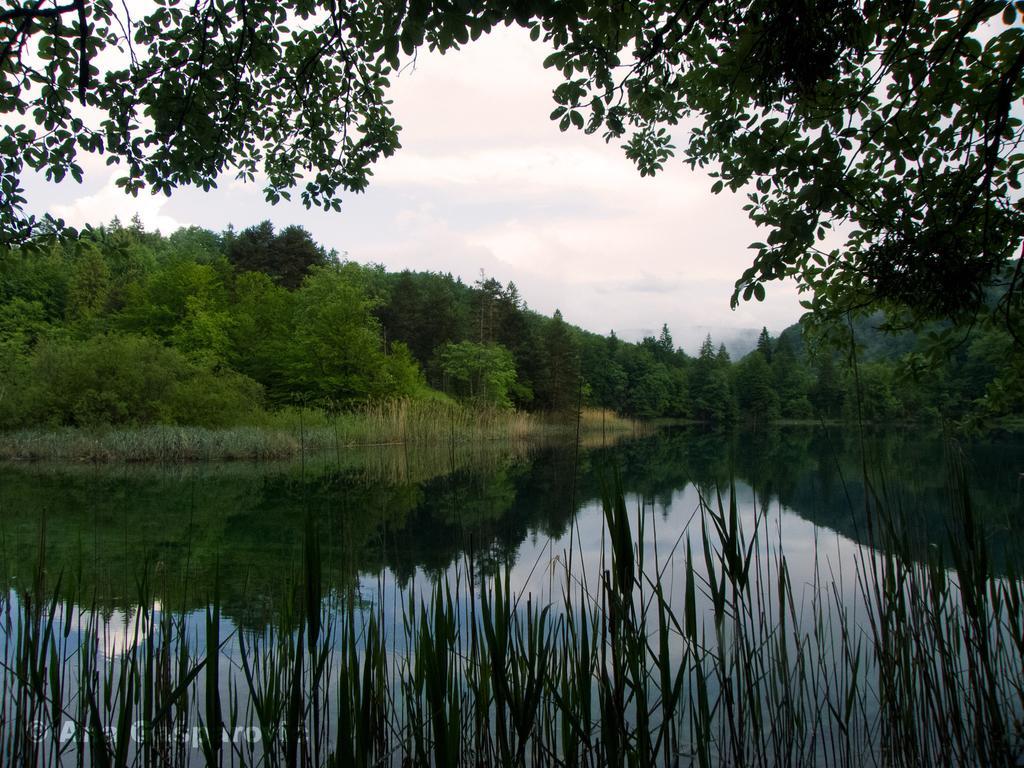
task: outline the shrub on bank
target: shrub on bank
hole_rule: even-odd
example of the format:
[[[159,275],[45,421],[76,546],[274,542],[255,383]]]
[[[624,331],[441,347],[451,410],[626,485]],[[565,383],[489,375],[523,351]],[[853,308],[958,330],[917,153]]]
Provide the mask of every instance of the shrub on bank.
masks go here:
[[[39,342],[0,402],[0,424],[9,429],[33,425],[91,427],[108,426],[135,426],[161,423],[216,427],[240,422],[262,409],[263,395],[260,385],[239,373],[218,371],[192,362],[184,354],[148,337],[120,333],[94,336],[83,341],[49,339]]]

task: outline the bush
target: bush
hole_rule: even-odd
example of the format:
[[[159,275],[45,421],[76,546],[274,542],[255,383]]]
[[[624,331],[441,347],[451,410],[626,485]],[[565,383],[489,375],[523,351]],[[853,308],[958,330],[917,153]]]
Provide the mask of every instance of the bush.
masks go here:
[[[186,379],[176,382],[170,387],[165,400],[164,420],[171,423],[212,428],[232,426],[249,421],[260,411],[263,400],[263,387],[248,377],[231,371],[215,372],[199,369]]]
[[[9,383],[13,400],[20,406],[14,411],[8,410],[8,426],[41,424],[93,427],[103,425],[136,425],[162,423],[185,423],[203,426],[220,426],[258,409],[262,401],[262,391],[258,384],[240,374],[215,372],[192,363],[178,351],[166,347],[154,339],[127,334],[112,334],[92,337],[83,341],[43,340],[31,354],[20,381]]]

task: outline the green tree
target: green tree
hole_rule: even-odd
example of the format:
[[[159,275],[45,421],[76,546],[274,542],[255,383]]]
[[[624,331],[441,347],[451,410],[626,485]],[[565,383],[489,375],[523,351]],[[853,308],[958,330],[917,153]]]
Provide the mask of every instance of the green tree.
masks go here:
[[[727,424],[733,420],[736,407],[729,383],[728,355],[723,346],[716,352],[709,333],[702,344],[699,354],[692,367],[689,382],[689,396],[692,418],[718,425]]]
[[[479,277],[475,284],[474,303],[475,332],[477,340],[481,345],[494,341],[498,322],[498,305],[504,289],[501,283],[495,279],[487,277],[482,269]]]
[[[850,378],[851,391],[846,398],[847,418],[852,421],[861,421],[879,423],[887,422],[901,417],[899,402],[893,392],[894,375],[892,367],[887,364],[880,363],[860,363]]]
[[[780,401],[772,382],[772,371],[763,353],[758,349],[743,358],[735,367],[734,382],[734,389],[739,412],[743,419],[756,427],[764,425],[778,418],[780,414]]]
[[[174,329],[171,336],[171,342],[178,349],[189,354],[195,359],[214,366],[226,361],[231,345],[231,327],[235,321],[229,309],[212,306],[201,296],[191,296],[186,299],[186,307],[184,316]]]
[[[294,324],[295,294],[275,284],[269,276],[255,271],[240,274],[233,285],[232,308],[232,322],[228,328],[230,339],[229,363],[231,367],[257,381],[264,387],[269,401],[277,405],[286,404],[292,400],[288,370],[288,363],[292,355],[292,331]]]
[[[225,244],[227,258],[237,270],[261,272],[269,275],[274,263],[273,251],[276,235],[273,223],[267,219],[258,224],[247,228],[236,235],[226,238]]]
[[[439,364],[445,378],[445,391],[450,392],[460,398],[486,407],[512,408],[510,393],[517,379],[514,359],[510,351],[496,343],[481,344],[468,341],[444,344],[438,351]]]
[[[809,391],[808,396],[815,412],[824,418],[837,418],[843,413],[845,387],[840,378],[831,353],[827,352],[821,354],[816,369],[816,378]]]
[[[83,176],[78,153],[101,153],[120,161],[124,190],[166,192],[186,183],[209,189],[229,170],[252,182],[261,173],[268,201],[288,199],[297,187],[305,205],[338,210],[342,191],[364,191],[372,164],[398,150],[398,127],[389,110],[388,80],[420,47],[450,51],[502,24],[517,24],[553,49],[544,64],[561,75],[552,116],[562,130],[580,129],[620,144],[643,176],[657,172],[674,156],[673,133],[684,120],[693,125],[680,154],[691,167],[711,169],[713,192],[749,190],[748,215],[768,233],[735,288],[734,300],[764,297],[766,281],[792,277],[811,292],[808,305],[828,315],[879,300],[906,305],[922,316],[969,316],[984,308],[984,288],[1015,254],[1024,232],[1024,214],[1014,203],[1024,159],[1019,151],[1024,45],[1013,2],[968,3],[954,0],[860,3],[849,0],[712,0],[687,5],[658,0],[618,5],[555,2],[450,4],[426,1],[408,6],[350,0],[332,4],[249,0],[242,13],[230,0],[218,0],[192,9],[160,5],[130,21],[111,3],[18,2],[0,13],[5,57],[3,114],[17,116],[0,146],[0,231],[8,240],[39,232],[40,224],[27,215],[20,178],[27,165],[56,181]],[[846,233],[842,248],[821,246],[830,229]],[[117,48],[146,51],[138,57],[107,55]],[[1005,295],[1004,308],[1017,308],[1019,296]]]
[[[35,347],[16,396],[21,409],[8,426],[40,424],[81,426],[183,423],[205,426],[223,426],[241,421],[258,410],[262,399],[260,387],[248,378],[235,373],[219,373],[189,363],[184,356],[153,339],[134,335],[112,334],[93,336],[83,341],[45,340]]]
[[[281,230],[274,239],[271,254],[272,262],[265,272],[275,278],[282,286],[292,289],[297,288],[313,267],[325,265],[329,260],[327,255],[321,247],[316,244],[309,232],[302,227],[292,225]]]
[[[373,303],[367,295],[361,269],[353,264],[314,268],[296,295],[291,341],[286,372],[288,387],[296,394],[324,404],[349,403],[370,399],[411,395],[410,382],[420,382],[415,364],[404,347],[392,355],[387,355],[378,322],[372,313]]]
[[[271,221],[265,221],[244,230],[236,236],[226,238],[226,251],[229,261],[240,271],[261,272],[268,275],[285,288],[296,289],[313,267],[326,265],[328,258],[323,249],[316,244],[309,233],[300,226],[289,226],[276,234]]]
[[[665,356],[673,354],[675,352],[675,348],[673,340],[667,324],[663,324],[662,328],[657,341],[657,346]]]
[[[17,298],[31,302],[37,302],[43,307],[47,318],[53,321],[64,320],[67,315],[67,301],[70,278],[67,253],[62,245],[55,243],[46,248],[11,248],[0,246],[0,297],[6,302]]]
[[[28,376],[28,364],[31,353],[40,340],[52,336],[55,329],[47,320],[44,308],[40,302],[15,298],[0,304],[0,425],[10,425],[18,422],[23,417],[24,404],[22,396]]]
[[[720,343],[715,356],[715,361],[720,369],[726,370],[731,363],[731,358],[724,343]]]
[[[578,345],[568,325],[564,321],[561,313],[557,308],[552,318],[545,324],[541,334],[543,369],[535,388],[537,403],[540,408],[556,413],[570,413],[577,408],[580,392],[580,362]]]
[[[110,269],[110,286],[108,304],[112,311],[116,311],[124,307],[130,287],[144,282],[147,276],[156,270],[158,261],[151,246],[138,238],[132,230],[121,228],[101,233],[101,247]]]
[[[406,270],[400,273],[388,275],[386,296],[375,312],[381,322],[388,341],[399,341],[405,343],[416,360],[427,369],[433,383],[440,386],[440,377],[433,377],[429,367],[434,358],[436,350],[444,344],[463,340],[470,336],[470,288],[448,275],[433,273],[416,273]]]
[[[630,379],[622,362],[624,355],[621,344],[613,333],[607,338],[594,335],[585,336],[581,348],[581,371],[590,393],[590,404],[626,413],[625,401]]]
[[[810,385],[809,377],[802,362],[797,358],[789,337],[780,337],[776,343],[776,347],[771,363],[772,385],[779,399],[781,415],[786,418],[802,419],[812,416],[812,407],[807,395]]]
[[[174,254],[158,262],[155,269],[140,282],[128,285],[124,293],[124,305],[116,317],[120,329],[136,333],[152,334],[168,340],[178,325],[199,308],[209,311],[216,311],[227,305],[228,292],[217,269],[212,264],[202,264]]]
[[[766,327],[763,327],[757,341],[756,349],[764,358],[767,363],[772,364],[773,349],[773,345],[771,337]]]
[[[837,372],[834,354],[818,353],[812,374],[805,366],[805,326],[790,326],[775,341],[763,330],[761,349],[772,351],[767,387],[764,366],[750,358],[733,365],[724,346],[706,338],[695,360],[674,348],[668,328],[635,344],[575,329],[558,314],[549,319],[527,309],[514,285],[467,286],[448,275],[386,273],[382,267],[333,263],[315,268],[298,289],[292,291],[261,271],[237,271],[216,251],[218,236],[193,228],[167,237],[115,222],[39,250],[0,247],[0,425],[182,422],[231,423],[251,418],[265,402],[274,408],[301,400],[333,407],[385,398],[429,395],[417,359],[425,362],[435,386],[477,403],[571,413],[579,401],[643,417],[677,416],[726,425],[738,415],[761,422],[776,416],[921,420],[940,417],[975,422],[1020,412],[1024,359],[1005,324],[988,319],[966,332],[945,322],[927,325],[927,338],[908,330],[895,337],[883,333],[884,316],[854,319],[844,331],[859,341],[857,372]],[[485,317],[484,333],[498,340],[484,345],[472,340]],[[138,401],[122,391],[136,384],[151,398]],[[109,397],[100,391],[103,376],[111,377]],[[935,348],[949,351],[936,363]],[[150,369],[131,373],[129,365]]]
[[[85,241],[79,243],[72,262],[68,286],[67,311],[70,317],[78,319],[91,317],[99,313],[105,308],[109,298],[111,287],[111,271],[100,249],[92,243]]]
[[[653,360],[648,360],[646,365],[642,365],[635,373],[631,381],[626,401],[626,413],[645,418],[654,418],[668,415],[673,404],[674,382],[668,369],[663,365]]]
[[[532,407],[535,395],[534,390],[535,382],[543,378],[543,361],[541,356],[535,354],[540,338],[540,330],[536,321],[536,316],[528,310],[515,284],[510,281],[498,295],[495,302],[496,313],[494,335],[496,340],[512,352],[516,363],[517,378],[512,393],[514,404],[518,407]]]
[[[167,237],[166,244],[167,250],[182,258],[186,258],[201,263],[209,263],[218,260],[224,253],[224,245],[223,238],[214,232],[200,227],[192,226],[180,228]]]

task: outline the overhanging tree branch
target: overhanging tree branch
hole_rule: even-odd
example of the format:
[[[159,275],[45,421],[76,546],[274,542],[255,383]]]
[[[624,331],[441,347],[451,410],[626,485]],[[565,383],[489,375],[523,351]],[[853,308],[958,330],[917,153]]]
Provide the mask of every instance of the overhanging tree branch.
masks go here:
[[[0,13],[0,22],[6,22],[19,19],[48,18],[53,18],[72,11],[80,11],[80,16],[84,9],[84,3],[80,1],[61,6],[55,6],[48,8],[42,8],[40,3],[7,10]]]

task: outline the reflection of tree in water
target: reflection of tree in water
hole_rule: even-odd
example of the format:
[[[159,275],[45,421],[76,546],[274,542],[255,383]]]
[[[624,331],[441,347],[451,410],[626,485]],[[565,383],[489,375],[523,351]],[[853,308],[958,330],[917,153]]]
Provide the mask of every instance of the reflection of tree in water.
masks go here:
[[[576,452],[573,446],[545,447],[530,459],[487,476],[463,472],[431,481],[425,486],[423,500],[404,528],[388,531],[387,558],[374,563],[374,567],[389,567],[401,581],[409,580],[417,567],[435,576],[469,553],[481,573],[492,573],[507,563],[514,563],[521,544],[532,534],[556,539],[566,532],[576,510],[572,502],[574,468]]]
[[[858,434],[853,429],[816,431],[806,453],[810,460],[807,467],[776,487],[781,503],[806,519],[836,531],[856,541],[885,547],[879,532],[890,526],[900,532],[914,557],[925,557],[931,546],[949,547],[958,525],[952,511],[958,490],[952,486],[947,453],[951,448],[940,435],[919,435],[895,432]],[[1008,559],[1021,556],[1020,537],[1006,535],[1012,528],[1020,529],[1024,502],[1013,490],[1013,483],[1024,463],[1024,443],[1019,436],[993,435],[955,448],[963,451],[971,504],[991,544],[992,566],[1003,569]],[[875,510],[870,526],[865,509]],[[777,468],[775,477],[784,476]]]
[[[704,492],[713,493],[716,487],[726,487],[732,477],[751,486],[761,504],[777,502],[813,523],[830,528],[854,540],[868,543],[864,467],[869,476],[871,498],[899,519],[900,526],[917,540],[914,552],[922,556],[930,543],[947,544],[952,523],[945,443],[941,435],[916,433],[904,430],[859,434],[854,427],[774,427],[735,435],[691,428],[666,430],[656,436],[616,448],[609,457],[620,465],[625,490],[661,502],[672,492],[691,482]],[[1008,529],[1020,527],[1024,504],[1024,494],[1015,486],[1024,463],[1024,442],[1019,435],[994,435],[963,445],[972,503],[997,550],[1017,546],[1020,536],[1005,536]],[[994,564],[1004,562],[1005,552],[994,551]],[[598,452],[592,453],[590,464],[598,464]],[[587,488],[586,478],[581,478],[581,487]]]
[[[396,450],[374,453],[341,467],[327,458],[297,466],[215,465],[168,469],[69,468],[49,470],[12,467],[0,468],[0,526],[3,575],[9,588],[29,584],[37,559],[41,519],[47,519],[46,560],[50,577],[64,573],[63,591],[107,609],[132,603],[143,570],[147,571],[160,600],[172,608],[203,606],[217,578],[227,614],[254,626],[264,621],[300,567],[305,515],[315,517],[327,585],[348,594],[359,575],[389,569],[403,583],[419,570],[436,576],[469,553],[482,574],[514,562],[527,537],[558,539],[566,534],[578,508],[597,502],[618,473],[624,491],[669,513],[672,496],[691,483],[708,492],[735,479],[750,484],[760,501],[777,500],[804,518],[865,542],[864,486],[860,447],[863,442],[873,487],[891,509],[898,509],[922,544],[946,541],[949,509],[942,439],[908,434],[864,435],[845,429],[772,428],[752,434],[730,435],[691,429],[673,429],[612,447],[579,451],[571,444],[457,459],[441,454],[417,459]],[[1024,465],[1024,441],[1005,435],[969,445],[972,500],[990,536],[1009,543],[1020,538],[1006,535],[1020,517],[1023,502],[1016,481]]]

